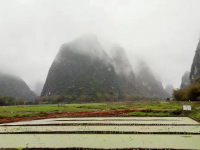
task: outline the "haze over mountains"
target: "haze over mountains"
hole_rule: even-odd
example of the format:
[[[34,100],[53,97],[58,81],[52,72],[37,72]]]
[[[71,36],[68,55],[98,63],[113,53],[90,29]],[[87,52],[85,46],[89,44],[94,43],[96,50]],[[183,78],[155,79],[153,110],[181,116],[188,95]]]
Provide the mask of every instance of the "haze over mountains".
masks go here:
[[[138,87],[137,89],[136,78],[134,72],[126,54],[124,48],[119,45],[115,44],[106,50],[110,58],[112,59],[114,68],[115,68],[115,71],[118,77],[118,83],[121,87],[122,91],[129,94],[134,93],[140,92],[139,91]]]
[[[186,71],[182,77],[180,89],[184,89],[187,88],[190,84],[190,72],[188,71]]]
[[[37,81],[39,82],[36,82],[34,89],[34,92],[38,95],[36,96],[40,96],[44,85],[44,83],[40,81],[41,82]]]
[[[35,99],[36,95],[33,91],[31,91],[27,84],[19,77],[15,76],[16,75],[5,74],[0,72],[0,94],[7,96],[11,96],[16,98],[23,99],[27,101],[33,101]]]
[[[62,44],[49,70],[45,83],[39,82],[35,83],[35,89],[36,95],[21,78],[11,75],[0,73],[0,94],[17,98],[22,98],[27,101],[35,100],[33,99],[37,96],[67,95],[75,95],[79,97],[83,95],[94,96],[98,94],[116,94],[120,100],[126,95],[136,94],[140,94],[144,96],[167,97],[172,97],[173,85],[169,84],[164,89],[161,81],[153,73],[147,63],[142,60],[139,61],[138,70],[135,72],[128,58],[124,48],[118,44],[111,44],[112,46],[105,48],[99,41],[96,35],[92,34],[86,34],[70,42]],[[198,44],[191,69],[191,72],[185,72],[182,78],[180,89],[184,89],[188,87],[193,79],[200,74],[199,70],[200,70],[199,60],[200,56],[200,46]]]
[[[161,82],[155,78],[153,74],[147,66],[141,66],[141,71],[136,76],[128,59],[124,50],[121,46],[117,45],[113,45],[110,50],[104,50],[101,45],[96,36],[89,34],[76,39],[73,41],[62,45],[49,71],[44,87],[42,91],[42,95],[67,94],[75,94],[80,95],[84,94],[89,95],[93,95],[97,93],[105,94],[111,91],[119,95],[138,93],[145,95],[157,96],[164,97],[168,96],[163,87]],[[108,51],[108,54],[105,52]]]
[[[36,94],[39,96],[66,95],[75,95],[79,96],[84,95],[93,96],[99,94],[115,93],[121,100],[125,95],[136,94],[140,94],[146,96],[153,96],[166,98],[167,97],[171,97],[174,87],[170,84],[163,88],[162,82],[154,75],[147,63],[142,60],[139,61],[138,70],[135,72],[127,56],[125,49],[118,44],[110,44],[113,46],[107,47],[103,47],[95,34],[86,34],[70,42],[62,44],[49,70],[45,83],[39,82],[35,83],[35,94],[22,79],[13,75],[0,74],[0,94],[11,96],[18,98],[22,98],[28,101],[33,100],[36,96]],[[190,84],[190,77],[191,80],[200,74],[199,70],[200,46],[198,44],[191,69],[191,72],[185,72],[182,78],[180,89],[187,88]]]
[[[195,54],[192,65],[191,70],[190,76],[190,80],[193,81],[193,79],[194,79],[198,76],[200,76],[200,39],[196,49]]]
[[[163,97],[167,97],[169,96],[164,89],[162,83],[157,79],[155,77],[149,67],[143,62],[141,65],[141,67],[138,73],[136,74],[138,87],[140,90],[142,94],[147,95],[154,95]]]
[[[150,69],[147,64],[143,60],[139,67],[139,71],[135,73],[130,63],[125,51],[123,47],[118,44],[114,44],[108,49],[103,48],[96,35],[92,34],[86,34],[70,42],[65,43],[60,47],[59,51],[54,60],[49,70],[45,84],[41,82],[37,82],[34,89],[35,93],[31,91],[25,82],[21,79],[13,75],[12,76],[4,74],[1,74],[0,83],[0,94],[17,98],[22,98],[27,101],[35,100],[36,94],[40,96],[47,96],[64,94],[67,95],[75,95],[79,96],[84,95],[93,96],[99,94],[108,94],[116,93],[121,100],[125,95],[134,94],[140,94],[146,96],[168,97],[169,95],[164,89],[162,83],[157,79],[155,77]]]
[[[173,91],[174,89],[173,85],[167,85],[165,88],[165,90],[169,96],[170,97],[174,96],[173,95]]]
[[[200,20],[196,19],[200,17],[200,8],[199,10],[200,1],[196,0],[191,1],[185,0],[170,1],[166,0],[161,1],[157,0],[147,1],[149,0],[135,0],[131,1],[117,0],[95,0],[97,1],[89,0],[62,0],[58,1],[54,0],[37,2],[37,0],[0,0],[0,30],[1,34],[0,38],[2,42],[0,42],[0,71],[14,74],[21,77],[29,86],[31,90],[35,91],[35,83],[45,81],[49,69],[54,59],[61,44],[74,39],[87,32],[92,32],[103,37],[106,41],[108,39],[115,42],[124,48],[130,63],[134,69],[134,73],[136,73],[133,60],[137,57],[142,58],[149,66],[154,75],[160,79],[164,85],[173,83],[175,88],[180,87],[180,79],[185,71],[189,71],[200,32]]]
[[[198,76],[200,76],[200,39],[197,45],[195,53],[191,67],[190,72],[188,71],[186,71],[182,77],[180,88],[180,89],[184,89],[190,86],[194,79]]]
[[[95,94],[99,92],[104,93],[110,90],[112,90],[117,93],[120,93],[117,80],[117,76],[114,69],[112,60],[108,56],[102,48],[98,41],[96,37],[92,35],[86,35],[88,36],[81,37],[69,43],[66,43],[62,45],[49,71],[42,93],[42,95],[58,94],[62,93],[82,95],[81,94],[91,95]]]

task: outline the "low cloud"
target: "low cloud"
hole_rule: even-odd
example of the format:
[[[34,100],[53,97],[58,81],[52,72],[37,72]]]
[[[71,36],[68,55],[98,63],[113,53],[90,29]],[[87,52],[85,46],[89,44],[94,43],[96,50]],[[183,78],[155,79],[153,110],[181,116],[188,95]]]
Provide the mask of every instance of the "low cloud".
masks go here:
[[[27,0],[0,0],[0,71],[7,72],[15,74],[23,78],[33,91],[37,82],[45,82],[48,71],[60,47],[63,43],[71,41],[88,32],[94,32],[95,34],[120,45],[124,48],[131,63],[135,71],[137,68],[137,59],[141,59],[145,61],[154,73],[155,75],[159,77],[164,84],[173,84],[175,88],[180,87],[181,78],[185,71],[190,71],[190,69],[200,34],[200,8],[200,0],[194,0],[190,1],[186,0],[151,0],[137,0],[133,1],[125,0],[71,0],[50,0],[46,1],[34,0],[25,1]]]

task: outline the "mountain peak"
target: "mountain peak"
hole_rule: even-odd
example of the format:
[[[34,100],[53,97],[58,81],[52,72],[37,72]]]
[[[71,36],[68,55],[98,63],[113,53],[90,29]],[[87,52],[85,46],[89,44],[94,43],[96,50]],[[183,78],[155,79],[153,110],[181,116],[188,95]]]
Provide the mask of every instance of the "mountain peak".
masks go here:
[[[191,68],[190,79],[192,81],[198,76],[200,76],[200,40],[197,46],[195,54]]]
[[[113,66],[112,61],[101,46],[96,36],[92,34],[88,34],[80,37],[72,41],[73,42],[66,43],[62,46],[55,59],[49,71],[45,84],[43,88],[42,95],[45,95],[49,93],[54,94],[60,93],[75,94],[78,96],[85,94],[87,95],[91,95],[95,93],[105,93],[110,90],[112,90],[117,93],[119,92],[119,88],[117,84],[117,76],[115,70]]]
[[[94,34],[86,34],[70,42],[68,42],[66,43],[61,46],[60,51],[70,51],[77,54],[89,56],[89,57],[94,58],[102,59],[105,58],[105,54],[107,58],[108,57],[108,56],[102,47],[99,41],[98,40],[97,36]],[[112,61],[107,59],[106,62],[109,62]],[[60,56],[61,55],[57,56],[60,57]]]
[[[182,77],[181,85],[180,88],[183,89],[187,88],[190,84],[190,78],[189,78],[190,76],[190,72],[188,71],[186,71]]]
[[[138,87],[139,87],[141,92],[146,95],[160,96],[163,97],[167,96],[167,94],[164,89],[162,84],[161,81],[156,78],[155,77],[151,70],[148,66],[144,61],[141,61],[141,65],[137,74],[136,75]]]
[[[0,73],[0,94],[8,96],[11,96],[17,98],[23,98],[25,100],[29,101],[34,99],[36,95],[35,94],[33,91],[31,91],[27,84],[19,77],[12,74]]]
[[[167,86],[166,84],[165,90],[168,94],[171,98],[173,93],[174,88],[173,85],[169,84]]]

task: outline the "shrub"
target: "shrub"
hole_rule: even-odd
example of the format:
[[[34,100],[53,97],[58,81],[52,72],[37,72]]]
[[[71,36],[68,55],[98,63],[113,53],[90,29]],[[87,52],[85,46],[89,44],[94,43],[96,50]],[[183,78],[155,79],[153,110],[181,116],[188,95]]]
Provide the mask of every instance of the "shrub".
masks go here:
[[[0,106],[4,106],[8,105],[6,106],[11,105],[15,105],[15,98],[14,98],[10,96],[4,96],[0,94]]]
[[[186,94],[185,89],[175,89],[177,90],[173,90],[173,96],[175,100],[180,101],[186,101],[187,100],[186,96],[187,98]]]
[[[81,96],[77,98],[77,101],[82,103],[87,102],[91,99],[90,96],[85,95],[81,95]]]
[[[141,110],[141,112],[146,112],[149,113],[154,111],[151,109],[144,109],[146,110]]]
[[[200,76],[198,76],[192,83],[188,88],[184,89],[177,89],[173,91],[173,96],[175,100],[180,101],[189,101],[187,100],[195,101],[200,100]]]
[[[200,86],[196,85],[190,85],[192,86],[188,87],[186,91],[185,90],[187,97],[187,99],[193,101],[199,100],[198,99],[198,98],[200,95]]]
[[[22,99],[19,99],[15,102],[19,105],[24,105],[25,103],[26,102]]]
[[[178,110],[173,110],[171,113],[174,115],[181,115],[182,114],[182,110],[180,109],[176,109]]]

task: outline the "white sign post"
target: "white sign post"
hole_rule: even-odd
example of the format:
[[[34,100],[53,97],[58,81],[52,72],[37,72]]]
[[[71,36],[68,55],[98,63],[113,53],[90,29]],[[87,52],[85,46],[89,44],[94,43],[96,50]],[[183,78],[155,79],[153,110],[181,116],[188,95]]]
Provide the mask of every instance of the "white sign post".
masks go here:
[[[186,110],[189,111],[187,110],[191,111],[191,105],[183,105],[183,110]]]

